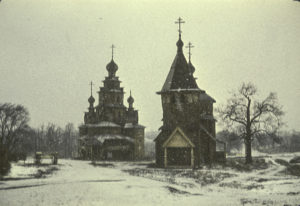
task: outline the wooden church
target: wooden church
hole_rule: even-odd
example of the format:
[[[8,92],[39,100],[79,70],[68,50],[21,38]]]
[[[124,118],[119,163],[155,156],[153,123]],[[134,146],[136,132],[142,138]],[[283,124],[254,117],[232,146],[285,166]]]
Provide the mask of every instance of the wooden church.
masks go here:
[[[84,124],[79,127],[79,132],[80,136],[79,141],[79,154],[82,159],[116,160],[135,160],[142,159],[144,155],[144,129],[146,128],[138,123],[138,111],[133,108],[134,100],[130,91],[130,95],[127,100],[129,107],[127,107],[123,104],[124,94],[123,88],[121,87],[119,78],[116,74],[118,66],[113,59],[113,52],[114,46],[112,46],[112,58],[110,62],[106,67],[108,75],[103,82],[104,86],[98,91],[98,104],[94,107],[95,100],[92,94],[92,81],[91,84],[91,95],[88,100],[89,104],[88,112],[85,112],[84,117]]]
[[[184,44],[181,38],[181,24],[184,23],[180,17],[177,22],[179,25],[179,38],[177,42],[177,51],[176,55],[162,89],[157,94],[161,95],[163,114],[163,124],[160,129],[160,133],[155,140],[156,158],[156,165],[159,167],[198,167],[204,163],[211,163],[215,161],[217,156],[216,147],[217,142],[216,137],[215,123],[216,121],[213,115],[213,105],[216,101],[203,90],[198,87],[195,77],[193,75],[195,68],[191,61],[191,43],[189,43],[189,60],[188,63],[183,53],[183,48]]]

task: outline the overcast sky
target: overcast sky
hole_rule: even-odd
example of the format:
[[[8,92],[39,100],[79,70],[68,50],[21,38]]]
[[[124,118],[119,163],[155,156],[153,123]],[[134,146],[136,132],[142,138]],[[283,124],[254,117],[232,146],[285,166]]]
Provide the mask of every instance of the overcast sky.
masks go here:
[[[139,121],[150,130],[157,130],[161,125],[162,113],[160,96],[155,93],[161,89],[176,53],[176,42],[178,38],[177,27],[174,23],[180,15],[186,22],[182,27],[182,38],[186,46],[190,40],[196,48],[192,48],[192,61],[196,69],[195,74],[199,87],[216,99],[215,107],[226,102],[230,91],[236,89],[244,81],[250,81],[257,85],[260,97],[265,98],[270,91],[276,92],[286,114],[284,119],[290,129],[299,129],[300,119],[300,2],[289,0],[278,0],[186,1],[167,1],[91,0],[1,0],[0,5],[0,102],[9,102],[25,105],[29,110],[31,119],[30,124],[35,127],[50,122],[63,126],[72,121],[76,126],[83,122],[83,115],[88,106],[87,100],[90,94],[89,82],[92,80],[96,85],[94,89],[98,91],[103,79],[107,76],[106,65],[111,59],[111,43],[116,44],[115,60],[119,67],[118,74],[126,93],[124,97],[126,101],[130,88],[135,99],[134,107],[139,110]],[[187,59],[187,48],[184,52]],[[94,91],[94,96],[99,97]]]

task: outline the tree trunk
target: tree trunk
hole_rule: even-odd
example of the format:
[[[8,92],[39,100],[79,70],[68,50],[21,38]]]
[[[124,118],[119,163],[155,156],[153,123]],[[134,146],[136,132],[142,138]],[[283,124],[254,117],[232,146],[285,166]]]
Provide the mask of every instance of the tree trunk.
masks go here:
[[[246,137],[245,144],[245,150],[246,160],[246,164],[251,164],[252,162],[252,152],[251,143],[251,139],[248,137]]]
[[[247,120],[246,125],[246,133],[245,146],[246,160],[246,164],[250,164],[252,163],[251,144],[252,143],[251,140],[251,127],[250,112],[251,104],[251,100],[248,96],[247,100],[248,98],[247,112],[246,116]]]

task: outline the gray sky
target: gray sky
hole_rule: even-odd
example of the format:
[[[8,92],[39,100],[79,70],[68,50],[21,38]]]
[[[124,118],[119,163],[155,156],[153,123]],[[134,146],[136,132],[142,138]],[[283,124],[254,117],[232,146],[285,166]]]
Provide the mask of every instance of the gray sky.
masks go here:
[[[23,104],[29,109],[32,127],[52,122],[62,126],[69,122],[79,125],[83,120],[83,112],[87,110],[88,104],[87,99],[90,94],[89,83],[92,79],[96,86],[93,91],[98,90],[107,74],[106,65],[111,59],[110,45],[114,43],[117,47],[115,51],[115,60],[119,67],[118,74],[126,93],[125,100],[131,88],[135,101],[134,105],[139,111],[140,123],[146,126],[148,130],[157,130],[161,124],[162,113],[160,96],[154,93],[161,89],[176,53],[176,42],[178,38],[176,20],[180,15],[186,22],[182,27],[182,38],[186,46],[190,40],[195,46],[192,51],[192,61],[196,69],[195,75],[199,86],[216,99],[215,107],[225,102],[229,95],[228,91],[235,89],[244,81],[252,81],[257,85],[261,99],[271,91],[276,92],[286,114],[284,118],[290,129],[299,129],[300,113],[300,3],[292,0],[260,0],[242,1],[238,0],[216,1],[209,0],[203,1],[159,1],[151,0],[145,1],[79,0],[2,0],[0,4],[0,102],[10,102]],[[189,58],[185,49],[185,57]],[[94,96],[98,96],[94,91]]]

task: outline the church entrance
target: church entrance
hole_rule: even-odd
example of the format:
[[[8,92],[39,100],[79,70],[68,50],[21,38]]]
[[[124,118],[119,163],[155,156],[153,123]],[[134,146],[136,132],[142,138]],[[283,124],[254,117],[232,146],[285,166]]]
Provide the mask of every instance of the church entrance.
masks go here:
[[[191,166],[191,148],[167,148],[167,165],[170,166]]]
[[[194,165],[194,148],[195,146],[179,127],[177,127],[163,144],[164,152],[164,167],[193,167]]]

